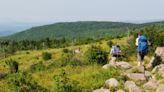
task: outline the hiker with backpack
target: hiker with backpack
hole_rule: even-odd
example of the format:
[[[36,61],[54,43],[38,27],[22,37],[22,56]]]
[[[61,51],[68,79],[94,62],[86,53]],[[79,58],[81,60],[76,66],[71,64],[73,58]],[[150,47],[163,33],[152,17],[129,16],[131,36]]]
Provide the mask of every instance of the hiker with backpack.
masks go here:
[[[120,54],[121,53],[120,46],[118,44],[114,44],[111,49],[110,54],[112,55],[111,62],[109,63],[115,64],[115,62],[119,60]]]
[[[138,66],[143,66],[144,64],[144,60],[145,54],[146,56],[149,51],[148,45],[148,41],[146,37],[141,33],[143,32],[139,32],[138,34],[138,38],[136,38],[137,54],[138,62]]]

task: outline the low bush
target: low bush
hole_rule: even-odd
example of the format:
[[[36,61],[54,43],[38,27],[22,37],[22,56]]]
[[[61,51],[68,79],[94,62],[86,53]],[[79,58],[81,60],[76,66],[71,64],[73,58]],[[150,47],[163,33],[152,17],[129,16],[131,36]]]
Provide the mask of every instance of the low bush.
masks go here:
[[[56,92],[81,92],[81,89],[78,87],[77,86],[78,83],[75,81],[73,81],[69,79],[67,74],[64,69],[62,69],[59,75],[55,75],[54,78],[55,84],[55,88]]]
[[[47,60],[46,61],[51,59],[52,58],[52,54],[47,52],[43,52],[42,55],[43,60]]]
[[[106,64],[108,59],[107,57],[107,53],[100,48],[95,46],[93,46],[89,48],[85,53],[85,57],[86,61],[90,63],[90,64],[94,63],[101,64]]]
[[[31,53],[27,51],[26,54],[30,54]]]
[[[41,62],[39,62],[39,63],[31,65],[29,69],[30,72],[42,71],[46,69],[46,66]]]
[[[64,48],[63,51],[63,53],[71,53],[72,51],[68,49]]]
[[[108,46],[111,47],[112,47],[113,43],[110,39],[107,43]]]
[[[48,90],[38,85],[37,82],[35,82],[32,78],[30,73],[16,73],[14,74],[10,74],[7,79],[7,82],[10,87],[11,92],[50,92]]]
[[[9,67],[10,68],[10,72],[13,73],[19,72],[18,71],[19,65],[16,61],[11,59],[11,60],[5,62]]]
[[[69,61],[68,65],[75,66],[80,66],[84,64],[80,61],[80,60],[76,58],[73,58]]]
[[[117,79],[120,75],[121,71],[120,69],[111,67],[110,69],[106,70],[103,69],[89,70],[82,73],[77,74],[73,76],[73,79],[77,81],[78,83],[78,87],[81,88],[82,92],[91,92],[96,89],[103,87],[106,80],[111,78],[115,78]]]

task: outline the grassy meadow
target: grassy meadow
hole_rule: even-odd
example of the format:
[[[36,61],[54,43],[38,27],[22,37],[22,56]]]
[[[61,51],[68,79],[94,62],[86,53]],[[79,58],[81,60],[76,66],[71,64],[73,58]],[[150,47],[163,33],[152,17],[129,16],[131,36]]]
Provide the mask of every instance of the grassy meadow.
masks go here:
[[[8,60],[12,60],[10,59],[17,61],[19,64],[19,71],[21,72],[25,71],[29,71],[28,73],[30,73],[30,65],[31,66],[35,64],[41,63],[40,70],[39,69],[32,72],[32,79],[34,79],[38,84],[39,85],[45,88],[49,89],[49,91],[55,91],[55,83],[53,77],[55,75],[59,74],[62,68],[63,69],[64,69],[70,79],[78,82],[78,86],[84,90],[82,91],[90,91],[96,88],[103,86],[105,80],[110,78],[111,77],[117,76],[120,74],[117,72],[122,72],[118,69],[110,69],[113,71],[108,70],[104,70],[101,68],[102,66],[97,64],[87,65],[83,65],[75,66],[67,65],[62,67],[58,67],[58,64],[62,61],[60,61],[64,52],[63,53],[63,49],[66,49],[73,50],[77,48],[79,48],[81,49],[81,53],[79,54],[75,54],[72,56],[83,62],[84,60],[84,54],[91,45],[93,45],[100,46],[103,50],[108,52],[110,51],[110,47],[107,45],[107,41],[103,40],[102,41],[86,45],[75,46],[65,47],[67,48],[51,49],[42,50],[24,51],[19,51],[14,54],[16,55],[8,56],[10,57],[0,59],[0,71],[6,72],[7,73],[9,72],[9,68],[6,64],[5,62],[8,62]],[[1,87],[0,91],[3,92],[9,91],[10,88],[6,80],[0,80],[0,87]],[[46,61],[42,59],[42,53],[44,52],[48,52],[52,54],[52,59]],[[113,42],[116,42],[122,45],[125,45],[125,38],[120,39],[114,39]],[[109,58],[110,60],[110,56],[109,54]]]
[[[79,91],[84,92],[90,92],[95,89],[99,88],[103,86],[104,86],[105,79],[106,80],[110,78],[116,78],[121,82],[119,83],[123,83],[121,78],[124,78],[121,75],[122,70],[118,68],[111,68],[107,70],[102,69],[102,65],[96,64],[85,64],[85,57],[84,55],[88,48],[94,45],[94,46],[98,46],[108,53],[108,62],[110,61],[110,57],[109,52],[110,52],[110,48],[107,44],[108,40],[101,40],[101,41],[85,45],[74,46],[70,46],[65,48],[38,50],[17,51],[14,55],[9,56],[6,58],[1,58],[0,61],[0,71],[3,72],[8,73],[9,71],[9,67],[5,64],[11,60],[16,60],[19,64],[19,72],[21,73],[26,72],[27,74],[31,74],[31,80],[36,82],[37,84],[38,85],[46,89],[48,89],[44,92],[50,91],[48,92],[59,92],[57,87],[58,85],[57,81],[54,76],[61,75],[56,78],[64,78],[68,79],[66,83],[65,81],[62,85],[65,83],[69,85],[69,83],[74,86],[76,90],[75,92]],[[81,54],[74,54],[69,57],[74,58],[79,63],[63,63],[63,58],[65,58],[65,54],[64,50],[66,49],[72,51],[80,47]],[[12,76],[8,75],[4,80],[0,80],[0,92],[10,92],[11,90],[11,85],[8,84],[8,78],[9,80]],[[113,39],[112,42],[120,44],[121,48],[124,49],[123,47],[127,46],[126,45],[126,39],[128,39],[124,37],[124,38],[117,39]],[[42,55],[43,52],[47,52],[52,54],[52,58],[49,60],[43,60]],[[129,61],[126,61],[133,65],[136,65],[136,57],[135,55],[131,55]],[[146,61],[148,61],[151,59],[148,57],[146,57]],[[60,73],[64,70],[64,76]],[[123,84],[120,84],[119,88],[121,88]],[[34,64],[35,65],[37,66],[35,68]]]

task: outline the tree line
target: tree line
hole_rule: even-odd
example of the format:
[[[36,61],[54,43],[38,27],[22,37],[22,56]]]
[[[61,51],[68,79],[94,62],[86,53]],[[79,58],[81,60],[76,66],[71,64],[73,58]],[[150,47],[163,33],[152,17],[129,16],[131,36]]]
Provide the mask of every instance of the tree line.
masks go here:
[[[63,48],[67,46],[72,46],[86,44],[95,42],[99,41],[103,39],[113,39],[110,37],[106,38],[103,38],[99,39],[93,38],[81,39],[77,39],[69,40],[65,38],[59,39],[53,39],[47,38],[40,40],[23,40],[19,41],[13,40],[0,40],[0,57],[4,57],[4,58],[8,56],[8,55],[12,55],[13,54],[17,51],[26,50],[39,50],[51,48]]]

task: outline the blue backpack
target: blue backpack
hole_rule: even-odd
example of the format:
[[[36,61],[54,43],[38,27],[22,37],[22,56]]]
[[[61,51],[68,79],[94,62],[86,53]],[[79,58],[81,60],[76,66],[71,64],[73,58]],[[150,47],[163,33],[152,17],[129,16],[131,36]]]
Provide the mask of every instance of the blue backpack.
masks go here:
[[[144,36],[140,36],[138,42],[138,51],[139,53],[143,53],[147,54],[149,51],[148,45],[148,41],[146,37]]]

